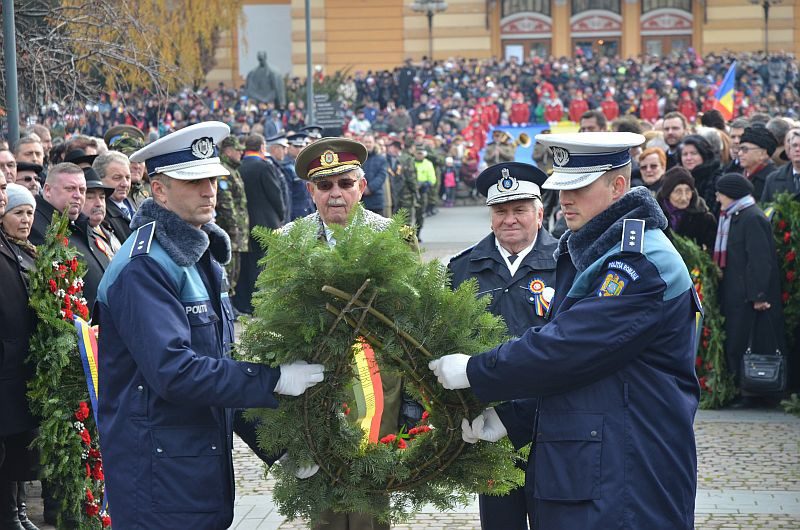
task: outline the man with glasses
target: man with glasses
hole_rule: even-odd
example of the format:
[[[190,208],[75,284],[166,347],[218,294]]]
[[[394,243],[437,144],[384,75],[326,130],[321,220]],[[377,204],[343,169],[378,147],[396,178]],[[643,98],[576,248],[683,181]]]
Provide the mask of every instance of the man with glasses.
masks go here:
[[[385,229],[390,223],[389,219],[363,208],[353,213],[353,208],[360,200],[368,184],[362,167],[368,156],[367,147],[356,141],[344,138],[324,138],[306,147],[297,157],[296,170],[299,177],[307,181],[306,186],[318,211],[304,217],[319,227],[319,239],[332,247],[336,244],[330,225],[347,225],[351,215],[350,223],[365,223],[377,230]],[[380,437],[390,434],[396,434],[402,399],[402,381],[396,374],[381,373],[384,398]],[[324,522],[314,527],[314,530],[388,530],[390,525],[378,521],[369,515],[357,513],[336,513],[328,511],[321,516]],[[309,478],[319,467],[312,466],[310,475],[305,473],[301,478]],[[289,223],[283,230],[288,230],[294,223]]]
[[[796,128],[791,130],[787,133],[784,145],[785,147],[785,153],[790,163],[783,166],[775,171],[767,177],[763,192],[760,199],[762,203],[773,201],[778,194],[787,192],[793,194],[796,200],[800,197],[800,128]]]
[[[749,180],[754,186],[754,197],[761,197],[763,193],[768,176],[775,171],[775,165],[771,158],[777,147],[777,141],[771,132],[763,126],[746,127],[741,139],[738,152],[740,164],[743,169],[743,176]]]
[[[723,169],[723,174],[732,173],[742,173],[742,169],[740,164],[738,151],[740,142],[745,129],[749,126],[749,121],[743,118],[738,118],[731,122],[729,129],[730,145],[730,151],[731,162]]]
[[[16,169],[16,178],[15,183],[25,187],[36,197],[39,193],[41,189],[41,185],[39,181],[39,175],[43,172],[43,167],[40,165],[27,162],[18,162]]]

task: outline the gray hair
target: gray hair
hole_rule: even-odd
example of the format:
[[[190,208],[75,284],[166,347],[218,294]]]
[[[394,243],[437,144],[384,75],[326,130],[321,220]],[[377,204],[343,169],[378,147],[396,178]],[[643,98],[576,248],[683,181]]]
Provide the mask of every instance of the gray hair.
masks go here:
[[[114,151],[110,151],[96,157],[92,165],[93,169],[101,180],[105,177],[108,166],[112,163],[118,163],[130,168],[130,163],[129,158],[121,152]]]

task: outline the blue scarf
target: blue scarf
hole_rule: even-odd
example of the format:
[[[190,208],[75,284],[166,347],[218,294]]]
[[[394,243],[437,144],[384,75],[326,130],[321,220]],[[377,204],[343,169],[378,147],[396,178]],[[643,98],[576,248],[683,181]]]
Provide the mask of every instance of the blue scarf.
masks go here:
[[[731,220],[734,215],[746,208],[755,204],[755,200],[751,195],[747,195],[733,202],[726,208],[721,211],[718,224],[718,228],[715,241],[713,259],[722,270],[726,267],[727,259],[727,246]]]

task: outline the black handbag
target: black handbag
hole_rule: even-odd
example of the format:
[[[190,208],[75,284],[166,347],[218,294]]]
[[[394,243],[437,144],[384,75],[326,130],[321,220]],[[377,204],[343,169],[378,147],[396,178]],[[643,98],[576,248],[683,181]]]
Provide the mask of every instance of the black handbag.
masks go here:
[[[754,353],[752,347],[753,337],[758,319],[762,315],[758,314],[754,320],[749,336],[747,347],[742,359],[742,366],[740,387],[742,391],[754,394],[772,394],[785,392],[787,384],[787,377],[786,360],[779,347],[775,347],[774,352],[768,352]]]

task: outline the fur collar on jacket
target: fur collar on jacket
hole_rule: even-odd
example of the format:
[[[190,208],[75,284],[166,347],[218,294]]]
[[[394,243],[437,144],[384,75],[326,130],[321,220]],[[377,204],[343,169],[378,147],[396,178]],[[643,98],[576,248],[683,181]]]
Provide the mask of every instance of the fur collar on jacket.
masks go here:
[[[148,198],[141,205],[134,215],[130,226],[134,230],[151,222],[156,221],[155,237],[167,253],[179,266],[186,267],[195,265],[206,250],[210,249],[211,255],[222,264],[228,263],[231,257],[230,239],[226,233],[214,223],[203,224],[202,229],[198,229],[185,222],[175,213],[156,203],[152,198]]]
[[[624,219],[644,219],[646,229],[652,229],[657,228],[663,230],[667,227],[668,223],[659,205],[646,188],[637,186],[630,191],[604,211],[593,218],[576,232],[568,230],[560,238],[555,257],[568,252],[572,261],[578,272],[582,272],[614,246],[618,246],[621,240],[623,223]]]

